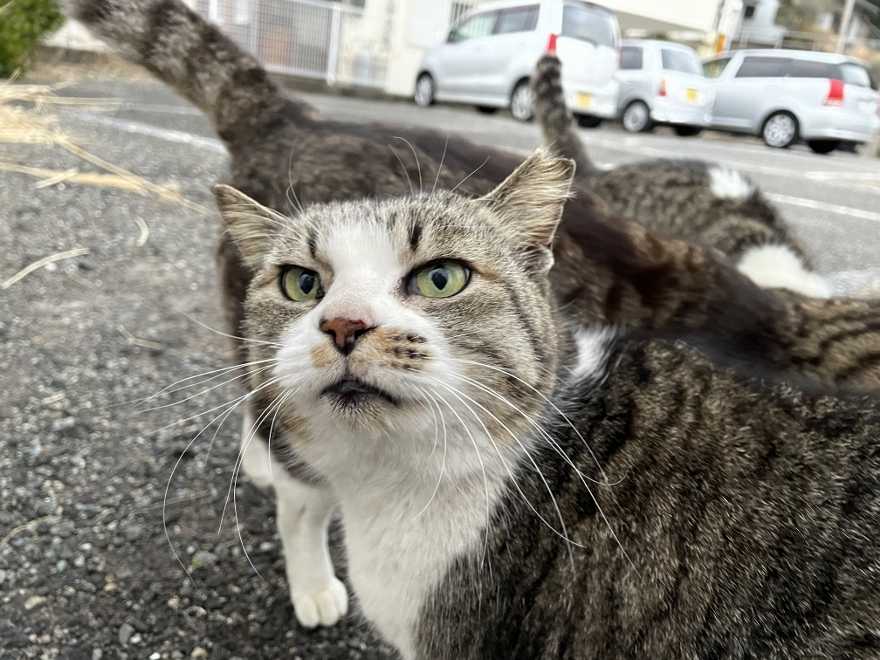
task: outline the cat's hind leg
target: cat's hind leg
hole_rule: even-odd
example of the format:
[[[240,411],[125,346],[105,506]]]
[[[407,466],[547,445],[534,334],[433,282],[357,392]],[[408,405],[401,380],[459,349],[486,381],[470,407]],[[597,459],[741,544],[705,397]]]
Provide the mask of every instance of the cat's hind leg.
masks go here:
[[[276,497],[276,519],[282,543],[289,589],[297,620],[306,628],[334,625],[348,612],[348,593],[343,583],[336,577],[329,551],[328,530],[336,503],[332,493],[324,484],[295,478],[270,452],[264,438],[252,435],[253,423],[250,413],[245,415],[242,439],[242,469],[260,487],[273,487]]]

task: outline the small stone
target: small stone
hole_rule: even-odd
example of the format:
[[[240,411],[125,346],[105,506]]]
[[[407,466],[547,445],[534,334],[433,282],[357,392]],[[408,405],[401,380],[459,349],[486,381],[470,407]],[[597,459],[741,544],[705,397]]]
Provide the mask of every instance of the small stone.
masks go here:
[[[67,417],[56,420],[52,423],[51,430],[53,433],[57,433],[68,430],[76,425],[76,419],[73,417]]]
[[[168,599],[167,603],[168,607],[174,610],[178,609],[180,605],[180,600],[177,596],[173,596]]]
[[[141,525],[135,524],[131,524],[125,526],[122,531],[126,539],[130,541],[134,541],[140,538],[143,534],[144,529]]]
[[[142,639],[142,636],[138,633],[136,633],[131,637],[130,641],[131,643],[136,645],[141,643]]]
[[[7,576],[7,572],[4,570],[0,569],[0,584],[1,584],[5,581]]]
[[[160,660],[162,655],[158,652],[154,652],[149,656],[149,660]]]
[[[100,648],[95,648],[92,652],[92,660],[102,660],[103,656],[103,652]]]
[[[208,654],[207,650],[202,647],[195,647],[191,654],[191,658],[207,658]]]
[[[62,559],[63,560],[59,560],[56,564],[56,572],[61,573],[65,571],[67,566],[67,561]]]
[[[217,561],[217,556],[209,551],[199,550],[193,556],[191,560],[191,565],[193,569],[197,569],[203,567],[211,565]]]
[[[134,629],[129,623],[125,623],[120,626],[118,633],[118,638],[121,645],[126,646],[129,642],[134,633]]]
[[[45,603],[47,599],[43,596],[35,595],[27,599],[24,604],[25,609],[29,611]]]

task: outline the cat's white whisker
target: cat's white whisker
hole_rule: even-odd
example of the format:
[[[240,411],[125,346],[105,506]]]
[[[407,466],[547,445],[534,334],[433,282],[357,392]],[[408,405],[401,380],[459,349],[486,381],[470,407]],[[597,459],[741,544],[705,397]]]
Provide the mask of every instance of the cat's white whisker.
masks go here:
[[[436,174],[434,183],[431,190],[431,195],[434,195],[441,175],[445,160],[448,148],[449,140],[449,136],[447,135],[445,140],[444,147],[439,165]]]
[[[399,136],[394,136],[394,139],[401,140],[408,146],[412,153],[417,167],[419,179],[419,194],[422,195],[423,193],[423,185],[422,178],[421,165],[415,148],[410,141],[403,137]]]
[[[237,375],[205,389],[201,390],[182,399],[168,403],[138,411],[138,414],[143,414],[176,406],[198,397],[209,393],[237,381],[245,380],[253,376],[271,369],[274,365],[268,365],[245,373]]]
[[[569,544],[568,548],[569,558],[574,571],[574,564],[573,554],[570,546],[573,545],[581,549],[586,549],[583,545],[575,541],[569,537],[565,521],[552,490],[543,473],[526,446],[508,426],[490,411],[466,394],[451,386],[438,380],[438,384],[447,389],[457,398],[475,415],[502,461],[507,468],[512,480],[516,481],[514,477],[484,422],[476,414],[465,401],[469,401],[487,414],[506,431],[523,452],[539,476],[550,498],[560,523],[561,532],[552,525],[546,519],[534,506],[517,483],[517,489],[528,506],[549,529]]]
[[[389,149],[398,161],[399,162],[404,173],[410,190],[410,196],[415,196],[414,190],[411,178],[407,169],[401,158],[395,149],[389,145],[388,146]]]
[[[459,187],[460,187],[466,182],[480,170],[488,163],[491,157],[487,156],[485,160],[479,166],[466,176],[454,187],[450,191],[450,193],[455,193]]]
[[[490,561],[489,556],[489,536],[491,524],[491,498],[489,493],[488,480],[485,464],[480,453],[478,444],[469,426],[444,397],[435,391],[434,395],[446,406],[459,422],[473,445],[483,476],[486,505],[485,517],[486,525],[484,536],[484,561]],[[494,444],[488,431],[474,411],[465,404],[465,406],[483,427],[491,443]],[[439,379],[438,383],[443,384]]]
[[[435,430],[435,435],[434,446],[431,453],[432,456],[439,437],[440,427],[437,415],[439,412],[439,419],[442,425],[443,439],[443,454],[440,472],[435,486],[431,495],[426,503],[414,519],[421,517],[428,508],[439,490],[446,470],[447,450],[447,430],[445,420],[442,413],[442,410],[434,397],[429,393],[419,387],[419,391],[432,403],[431,411],[434,418]],[[437,412],[433,410],[436,405]]]
[[[452,361],[462,363],[483,367],[497,372],[509,377],[513,378],[528,388],[543,399],[565,422],[569,427],[581,441],[596,465],[606,485],[612,485],[606,474],[600,462],[587,441],[565,413],[551,400],[532,385],[515,374],[495,366],[471,360],[452,358],[446,358]]]
[[[211,327],[188,314],[184,313],[184,317],[203,328],[215,334],[238,341],[247,343],[265,345],[280,348],[281,344],[274,342],[252,339],[234,335],[217,330]]]

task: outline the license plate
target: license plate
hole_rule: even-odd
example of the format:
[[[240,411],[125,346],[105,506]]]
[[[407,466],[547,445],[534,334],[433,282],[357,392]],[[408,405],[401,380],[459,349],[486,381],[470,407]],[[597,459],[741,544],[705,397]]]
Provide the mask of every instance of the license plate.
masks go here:
[[[576,103],[577,107],[581,109],[585,109],[589,108],[592,104],[592,94],[582,92],[577,94],[576,99]]]
[[[695,104],[699,102],[699,91],[696,89],[690,88],[686,90],[687,100],[689,103],[693,103]]]

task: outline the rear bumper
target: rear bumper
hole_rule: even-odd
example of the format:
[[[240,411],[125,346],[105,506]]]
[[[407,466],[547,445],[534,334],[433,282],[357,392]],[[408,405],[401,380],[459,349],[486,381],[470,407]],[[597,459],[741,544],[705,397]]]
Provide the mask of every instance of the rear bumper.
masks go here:
[[[871,141],[880,130],[880,117],[874,116],[864,116],[851,113],[841,113],[836,107],[814,113],[802,119],[800,129],[801,137],[806,140],[821,139],[828,139],[849,141],[863,143]]]
[[[566,93],[566,104],[575,115],[581,114],[601,117],[607,119],[614,119],[617,114],[617,102],[619,90],[619,86],[616,81],[612,81],[608,84],[603,86],[592,86],[580,84],[571,84],[565,85]]]
[[[658,97],[654,102],[651,111],[651,117],[654,122],[661,123],[709,127],[711,120],[711,104],[690,104],[672,101]]]

